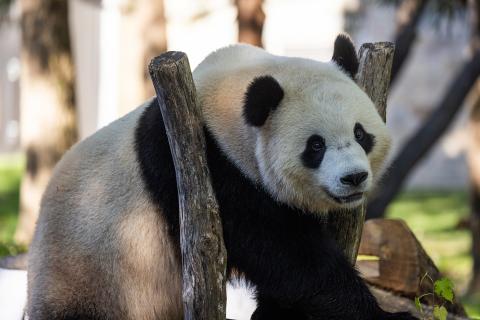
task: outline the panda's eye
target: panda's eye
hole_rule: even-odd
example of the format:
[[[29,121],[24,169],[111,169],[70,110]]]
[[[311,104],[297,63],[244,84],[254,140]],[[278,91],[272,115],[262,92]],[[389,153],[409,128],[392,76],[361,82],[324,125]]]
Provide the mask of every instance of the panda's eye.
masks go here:
[[[354,135],[356,140],[359,141],[363,141],[365,137],[365,132],[363,128],[359,125],[357,124],[354,129]]]
[[[326,151],[326,146],[324,138],[321,136],[316,134],[312,134],[308,139],[306,143],[305,148],[301,155],[301,159],[306,168],[315,169],[319,167],[322,160]]]
[[[323,150],[325,146],[324,141],[321,139],[316,139],[312,141],[311,141],[310,145],[310,149],[315,152],[318,152]]]

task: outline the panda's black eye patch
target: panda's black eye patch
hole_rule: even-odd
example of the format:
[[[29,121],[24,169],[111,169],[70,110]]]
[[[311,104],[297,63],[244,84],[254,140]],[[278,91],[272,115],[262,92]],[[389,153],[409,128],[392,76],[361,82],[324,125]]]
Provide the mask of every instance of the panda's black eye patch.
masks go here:
[[[316,135],[311,135],[307,140],[305,149],[301,156],[302,161],[305,166],[313,169],[318,168],[323,159],[326,149],[325,141],[322,136]]]
[[[361,125],[357,124],[354,129],[354,131],[355,139],[359,142],[363,141],[365,138],[366,133]]]
[[[368,154],[372,149],[375,143],[375,137],[371,134],[367,133],[363,127],[360,123],[356,123],[354,129],[354,135],[355,139],[365,151]]]

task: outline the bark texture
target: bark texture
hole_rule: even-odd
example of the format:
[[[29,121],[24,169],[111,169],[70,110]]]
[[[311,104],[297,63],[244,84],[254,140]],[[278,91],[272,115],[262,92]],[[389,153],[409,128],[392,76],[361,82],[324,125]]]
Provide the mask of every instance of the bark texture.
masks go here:
[[[373,101],[383,119],[386,120],[386,100],[390,79],[390,74],[394,52],[394,47],[392,43],[386,42],[380,42],[378,43],[367,43],[362,45],[359,52],[360,65],[357,82],[365,91]],[[329,229],[344,252],[351,263],[355,263],[362,232],[363,225],[365,220],[365,207],[359,209],[335,212],[329,213],[327,221]]]
[[[150,63],[149,70],[153,81],[161,111],[164,121],[175,167],[179,198],[180,216],[180,234],[182,258],[184,318],[188,320],[198,319],[224,320],[226,312],[225,306],[226,296],[225,282],[226,260],[226,252],[223,240],[222,226],[206,160],[205,147],[205,140],[201,118],[201,111],[198,104],[194,85],[187,57],[183,52],[168,52],[156,58]]]
[[[21,142],[26,154],[26,170],[22,179],[20,195],[20,214],[19,221],[15,235],[15,239],[18,243],[27,244],[31,241],[39,209],[41,197],[51,174],[53,167],[63,154],[77,139],[77,133],[74,90],[74,71],[70,45],[68,18],[68,1],[58,0],[20,0],[21,14],[22,40],[21,60],[22,66],[20,84]]]
[[[407,225],[402,220],[382,219],[372,219],[365,223],[359,251],[359,255],[377,256],[378,260],[367,260],[357,261],[357,267],[365,280],[370,284],[389,291],[412,300],[426,293],[433,292],[433,283],[428,279],[421,281],[426,273],[434,282],[442,277],[440,272]],[[457,301],[453,303],[446,303],[445,306],[448,311],[457,315],[466,316],[463,306]],[[429,295],[422,298],[422,303],[432,306],[437,302],[442,301],[442,297]]]
[[[265,14],[262,7],[263,3],[263,0],[235,0],[235,4],[237,7],[238,35],[238,41],[242,43],[247,43],[259,47],[263,47],[262,37],[263,29],[265,18]]]

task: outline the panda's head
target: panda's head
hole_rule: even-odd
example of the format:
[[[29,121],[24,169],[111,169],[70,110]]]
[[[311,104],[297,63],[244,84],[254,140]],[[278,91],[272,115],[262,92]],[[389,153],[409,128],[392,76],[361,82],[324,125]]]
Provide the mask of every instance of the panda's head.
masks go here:
[[[245,122],[255,133],[255,158],[262,183],[278,200],[300,208],[317,212],[341,208],[352,208],[362,204],[383,171],[384,163],[390,144],[390,139],[384,123],[371,100],[356,84],[353,79],[358,71],[358,62],[354,46],[347,36],[339,36],[335,43],[333,58],[331,63],[323,63],[297,58],[287,58],[278,62],[264,73],[253,78],[244,93],[243,116]]]

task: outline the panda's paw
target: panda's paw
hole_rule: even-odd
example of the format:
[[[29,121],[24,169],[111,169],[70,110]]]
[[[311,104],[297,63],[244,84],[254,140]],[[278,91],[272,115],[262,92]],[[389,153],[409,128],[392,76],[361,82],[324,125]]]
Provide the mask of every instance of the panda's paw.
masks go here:
[[[414,316],[407,312],[401,312],[397,313],[384,313],[384,315],[378,320],[418,320],[418,318]]]

